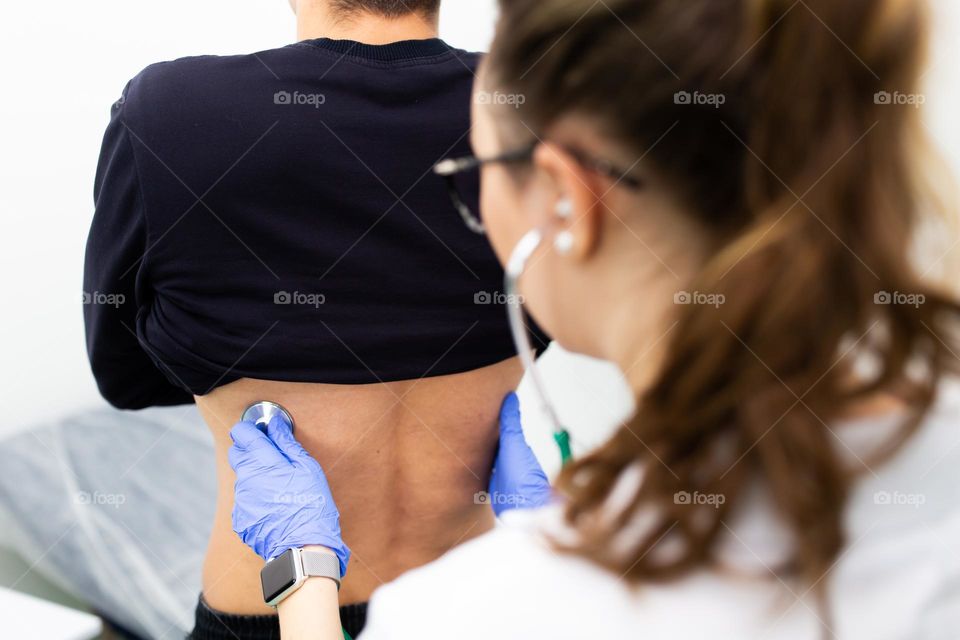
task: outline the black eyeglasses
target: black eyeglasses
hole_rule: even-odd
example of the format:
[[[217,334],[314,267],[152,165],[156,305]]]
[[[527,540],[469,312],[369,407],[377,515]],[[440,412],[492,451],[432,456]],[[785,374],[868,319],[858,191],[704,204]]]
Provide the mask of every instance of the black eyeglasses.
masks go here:
[[[480,169],[486,164],[513,164],[531,162],[534,154],[541,141],[535,141],[528,146],[487,158],[480,158],[473,156],[443,160],[433,167],[434,173],[446,179],[448,192],[455,208],[469,229],[478,234],[486,234],[479,212],[474,212],[465,202],[476,201],[480,190]],[[644,186],[641,179],[605,160],[594,158],[576,149],[563,145],[559,145],[583,167],[614,180],[616,184],[622,184],[632,189],[639,189]]]

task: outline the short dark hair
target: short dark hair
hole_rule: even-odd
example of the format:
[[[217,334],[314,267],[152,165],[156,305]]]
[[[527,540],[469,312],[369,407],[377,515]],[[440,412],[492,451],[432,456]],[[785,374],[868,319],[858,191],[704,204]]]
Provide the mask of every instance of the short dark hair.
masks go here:
[[[340,12],[349,13],[366,12],[393,18],[414,13],[418,13],[426,15],[434,15],[439,11],[441,0],[333,0],[334,7]]]

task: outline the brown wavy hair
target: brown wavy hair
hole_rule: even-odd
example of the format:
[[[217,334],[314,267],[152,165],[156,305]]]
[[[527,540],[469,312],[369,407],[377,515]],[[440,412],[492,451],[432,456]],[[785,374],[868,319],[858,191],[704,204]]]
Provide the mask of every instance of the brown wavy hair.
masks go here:
[[[922,213],[939,205],[922,177],[925,158],[917,107],[919,73],[925,63],[928,17],[923,3],[901,0],[613,0],[502,0],[500,21],[487,66],[487,84],[526,98],[500,114],[541,133],[565,115],[587,115],[611,142],[645,160],[640,168],[685,199],[686,208],[710,231],[713,246],[689,290],[724,295],[720,306],[680,306],[663,368],[637,401],[638,411],[607,443],[564,469],[557,486],[567,495],[566,518],[582,534],[574,549],[634,583],[670,580],[698,567],[719,564],[717,543],[727,518],[744,502],[748,484],[760,482],[791,532],[792,550],[778,571],[817,585],[845,544],[842,513],[853,482],[865,467],[850,463],[830,426],[863,401],[892,393],[907,410],[902,426],[866,464],[888,457],[910,436],[932,403],[939,378],[956,368],[956,335],[960,306],[944,289],[918,276],[908,255]],[[638,464],[643,478],[621,508],[609,513],[610,498],[624,474]],[[875,368],[868,378],[853,376],[852,357],[869,355]],[[697,505],[678,498],[683,492],[724,497],[723,504]],[[639,513],[649,525],[622,539]]]

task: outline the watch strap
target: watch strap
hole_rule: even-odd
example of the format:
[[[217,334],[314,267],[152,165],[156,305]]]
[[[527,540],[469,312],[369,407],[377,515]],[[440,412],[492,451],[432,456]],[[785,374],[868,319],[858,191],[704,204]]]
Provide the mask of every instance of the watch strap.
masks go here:
[[[304,576],[309,577],[325,577],[334,580],[339,590],[341,584],[340,565],[338,558],[333,554],[325,552],[312,550],[302,549],[300,554]]]

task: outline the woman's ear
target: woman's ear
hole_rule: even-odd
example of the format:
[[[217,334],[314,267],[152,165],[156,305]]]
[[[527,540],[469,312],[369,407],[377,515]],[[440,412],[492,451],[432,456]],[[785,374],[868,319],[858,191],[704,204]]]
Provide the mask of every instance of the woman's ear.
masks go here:
[[[551,221],[547,228],[554,233],[548,240],[554,242],[556,251],[573,259],[582,260],[589,258],[599,243],[602,217],[607,214],[603,182],[597,175],[587,170],[564,149],[552,143],[546,142],[537,147],[534,156],[534,167],[543,171],[553,192],[550,197],[551,209],[547,213]]]

